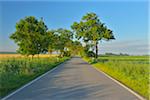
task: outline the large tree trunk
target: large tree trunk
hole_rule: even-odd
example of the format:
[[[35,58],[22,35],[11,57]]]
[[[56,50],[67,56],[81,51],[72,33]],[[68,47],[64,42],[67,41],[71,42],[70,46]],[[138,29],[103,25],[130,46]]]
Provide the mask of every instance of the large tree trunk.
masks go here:
[[[97,60],[98,56],[98,43],[97,41],[95,46],[96,50],[96,54],[95,57]]]

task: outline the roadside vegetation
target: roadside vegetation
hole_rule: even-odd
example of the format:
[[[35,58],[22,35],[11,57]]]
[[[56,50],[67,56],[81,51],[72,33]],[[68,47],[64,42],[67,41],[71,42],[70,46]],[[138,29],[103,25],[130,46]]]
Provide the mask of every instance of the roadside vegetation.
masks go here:
[[[140,94],[147,98],[149,97],[148,91],[148,87],[149,65],[148,56],[128,56],[126,53],[126,56],[121,54],[121,56],[102,56],[98,57],[98,46],[102,40],[108,41],[111,40],[115,40],[115,38],[112,30],[107,27],[99,18],[95,13],[88,13],[83,16],[79,22],[74,22],[71,26],[71,30],[66,29],[62,28],[54,29],[48,29],[44,22],[43,17],[39,20],[33,16],[28,16],[22,19],[16,23],[16,30],[10,35],[10,39],[12,39],[18,46],[17,53],[15,57],[7,57],[7,54],[5,54],[5,57],[0,57],[0,96],[6,95],[29,81],[51,69],[62,62],[66,61],[70,57],[76,55],[83,57],[86,57],[85,60],[92,64],[95,67],[103,71],[121,82]],[[58,54],[58,56],[51,56],[54,52]],[[41,54],[47,55],[46,57],[42,57]]]
[[[43,18],[39,19],[38,19],[33,16],[26,16],[25,18],[21,19],[16,23],[15,30],[12,34],[11,32],[10,39],[11,39],[18,45],[17,54],[9,54],[13,56],[14,57],[11,57],[5,53],[0,59],[0,95],[1,97],[6,95],[16,89],[40,75],[51,69],[62,62],[63,62],[71,56],[76,55],[84,56],[92,53],[93,55],[93,52],[88,50],[90,46],[96,47],[96,53],[95,57],[97,58],[98,50],[98,44],[99,40],[105,39],[107,40],[114,39],[114,37],[112,31],[105,26],[99,19],[97,15],[94,13],[88,13],[81,19],[80,23],[74,22],[71,26],[72,31],[67,29],[62,28],[54,29],[48,29],[47,25],[44,22]],[[41,57],[41,53],[42,54],[50,55],[50,57]],[[54,52],[58,54],[58,56],[53,57],[51,56]],[[86,44],[84,47],[82,44],[82,39]]]
[[[138,93],[139,94],[148,99],[149,95],[149,71],[150,67],[149,56],[101,56],[97,59],[99,60],[95,62],[95,60],[91,58],[83,58],[90,63],[96,68],[106,73],[114,78],[127,86]]]
[[[35,58],[27,57],[16,57],[0,58],[0,91],[0,97],[2,97],[16,89],[23,85],[32,80],[38,76],[48,71],[56,66],[61,63],[70,58],[67,57],[59,58],[55,56],[56,57],[33,57]]]
[[[14,41],[18,46],[17,52],[20,54],[27,56],[31,55],[33,58],[35,54],[36,55],[48,53],[50,54],[53,52],[58,52],[60,57],[75,55],[81,55],[83,56],[90,53],[94,53],[93,52],[95,48],[95,58],[99,57],[98,56],[98,47],[99,41],[106,40],[106,41],[115,39],[114,34],[113,36],[113,31],[106,26],[99,18],[95,13],[87,13],[87,14],[83,16],[80,22],[75,22],[70,26],[72,30],[64,29],[65,28],[52,29],[48,29],[47,25],[44,22],[43,18],[39,19],[38,19],[33,16],[28,16],[22,19],[16,23],[16,30],[10,35],[10,39],[14,40]],[[82,45],[83,41],[85,44],[85,46]],[[79,48],[77,49],[74,48]]]

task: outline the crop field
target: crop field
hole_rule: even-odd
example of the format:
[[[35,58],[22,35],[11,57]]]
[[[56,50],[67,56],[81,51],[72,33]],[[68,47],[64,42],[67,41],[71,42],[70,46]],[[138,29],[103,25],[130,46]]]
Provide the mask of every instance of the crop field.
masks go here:
[[[27,57],[20,54],[0,54],[0,59],[5,58],[21,58],[19,57],[23,58]],[[36,55],[33,57],[38,57],[38,56],[42,58],[45,57],[56,57],[58,55],[54,54],[38,54],[40,55]],[[31,57],[30,55],[29,57]]]
[[[103,56],[98,58],[98,62],[96,63],[95,64],[92,60],[86,59],[87,60],[91,63],[93,64],[93,66],[102,71],[108,74],[128,87],[135,91],[139,94],[145,97],[146,98],[148,98],[150,94],[149,93],[148,91],[150,90],[149,88],[150,82],[149,84],[150,67],[149,57],[147,56]]]
[[[2,54],[4,55],[0,55],[0,89],[1,93],[0,94],[0,98],[1,98],[6,95],[10,93],[14,90],[20,87],[26,83],[32,80],[38,76],[53,68],[57,65],[63,62],[68,59],[70,59],[67,57],[59,58],[55,55],[53,55],[49,57],[49,55],[41,55],[38,57],[30,58],[32,57],[24,57],[18,54]]]

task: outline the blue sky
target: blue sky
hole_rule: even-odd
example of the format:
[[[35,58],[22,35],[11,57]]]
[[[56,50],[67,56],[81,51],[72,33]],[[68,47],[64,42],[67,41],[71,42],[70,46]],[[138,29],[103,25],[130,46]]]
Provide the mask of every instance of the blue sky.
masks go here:
[[[65,28],[70,29],[70,25],[75,21],[79,22],[83,15],[84,15],[88,12],[93,12],[97,14],[102,22],[104,22],[109,28],[113,30],[116,40],[107,42],[103,42],[99,45],[100,51],[100,53],[111,52],[116,53],[120,53],[120,52],[124,53],[135,54],[148,54],[148,1],[125,1],[121,2],[117,1],[92,1],[88,2],[83,0],[82,2],[78,1],[77,2],[73,1],[74,2],[64,1],[32,1],[28,2],[22,1],[23,2],[13,1],[0,1],[0,51],[14,51],[18,48],[17,47],[13,41],[9,39],[10,34],[14,32],[15,30],[15,25],[20,19],[25,17],[26,16],[34,16],[39,19],[43,16],[45,24],[48,26],[49,29]]]

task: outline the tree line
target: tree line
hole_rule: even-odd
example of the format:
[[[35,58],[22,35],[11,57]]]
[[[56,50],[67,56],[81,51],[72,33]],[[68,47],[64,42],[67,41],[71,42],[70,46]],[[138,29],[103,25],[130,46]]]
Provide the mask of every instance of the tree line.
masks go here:
[[[27,56],[31,55],[33,56],[36,54],[43,54],[47,53],[58,52],[60,57],[67,56],[76,55],[87,56],[91,56],[97,58],[98,56],[98,45],[100,41],[104,40],[109,41],[107,40],[115,39],[113,33],[113,31],[107,28],[105,24],[101,22],[97,15],[94,13],[87,13],[87,14],[83,16],[80,22],[74,22],[71,26],[71,30],[66,29],[62,28],[56,29],[48,29],[44,22],[42,17],[40,20],[37,19],[33,16],[28,16],[16,23],[16,30],[15,32],[11,34],[10,39],[14,40],[14,41],[18,46],[19,47],[17,51],[19,53]],[[82,44],[84,43],[85,45]]]

